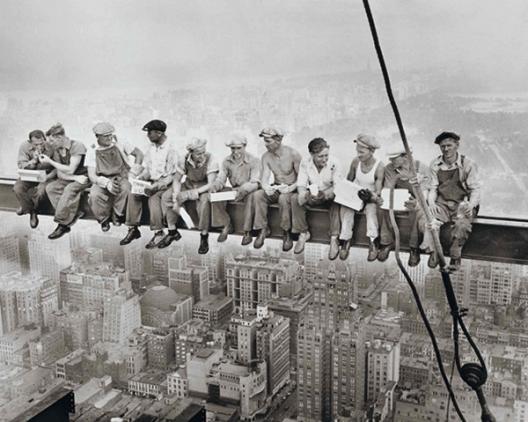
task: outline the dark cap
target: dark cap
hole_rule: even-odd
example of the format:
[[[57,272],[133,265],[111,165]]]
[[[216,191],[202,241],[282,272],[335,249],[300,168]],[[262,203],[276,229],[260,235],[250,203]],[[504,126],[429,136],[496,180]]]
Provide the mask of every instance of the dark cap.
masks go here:
[[[167,127],[166,123],[160,120],[155,119],[150,121],[143,126],[142,130],[145,131],[149,131],[154,130],[162,132],[166,131]]]
[[[446,139],[451,139],[457,141],[461,140],[460,139],[460,136],[453,132],[443,132],[435,138],[435,144],[439,144],[442,141]]]

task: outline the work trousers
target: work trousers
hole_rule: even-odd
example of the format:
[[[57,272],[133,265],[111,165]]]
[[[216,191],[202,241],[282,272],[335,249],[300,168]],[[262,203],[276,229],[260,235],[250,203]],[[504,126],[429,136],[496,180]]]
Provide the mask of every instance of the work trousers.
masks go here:
[[[339,238],[342,240],[351,240],[353,235],[354,221],[356,211],[350,208],[341,205],[340,207],[341,229]],[[369,203],[365,205],[364,210],[366,217],[367,228],[366,235],[372,240],[378,237],[379,233],[379,229],[377,211],[377,204],[373,203]]]
[[[31,213],[36,211],[39,205],[46,197],[46,187],[49,182],[39,182],[41,183],[25,181],[18,179],[13,186],[13,190],[22,210],[23,214]]]
[[[46,191],[49,199],[55,210],[55,216],[54,221],[59,224],[67,226],[73,222],[78,212],[82,193],[86,189],[90,187],[91,183],[88,181],[87,183],[83,184],[73,181],[69,181],[61,179],[57,179],[47,184]]]
[[[420,210],[416,211],[408,211],[408,215],[410,231],[409,236],[409,248],[419,248],[420,242],[420,233],[423,233],[424,229],[424,219],[420,217],[423,212]],[[393,244],[395,240],[394,235],[393,226],[390,220],[389,210],[381,209],[379,211],[380,235],[380,245],[384,246]],[[420,231],[419,225],[423,226]]]
[[[211,203],[212,213],[212,227],[225,227],[231,225],[231,220],[229,215],[226,210],[227,202],[223,201],[221,202],[217,202]],[[244,212],[243,231],[248,232],[252,230],[254,217],[254,203],[253,205],[255,191],[248,194],[239,201],[233,202],[236,204],[244,204]],[[221,191],[227,191],[232,189],[226,188]]]
[[[148,197],[148,205],[150,217],[150,229],[153,231],[158,231],[164,228],[163,220],[164,216],[164,212],[162,204],[162,196],[167,192],[173,190],[170,188],[164,190],[160,190]],[[140,225],[143,208],[143,201],[145,197],[142,195],[138,195],[129,193],[127,200],[126,215],[126,225],[131,226],[138,226]]]
[[[292,193],[282,193],[275,191],[273,195],[268,196],[264,190],[257,190],[254,194],[253,198],[254,206],[254,214],[255,216],[253,226],[254,230],[260,230],[266,228],[268,225],[268,205],[275,203],[278,203],[279,207],[280,221],[280,228],[285,231],[290,231],[292,227],[291,216],[291,199]]]
[[[309,231],[306,215],[308,206],[312,207],[328,209],[329,225],[329,237],[338,236],[340,232],[340,206],[332,200],[316,199],[309,198],[307,203],[301,206],[298,201],[298,194],[296,193],[291,196],[292,218],[292,233],[303,233]]]
[[[209,192],[200,193],[198,200],[189,200],[183,203],[184,209],[191,215],[195,213],[198,215],[198,223],[197,228],[202,231],[208,231],[211,224],[211,205],[209,199]],[[169,228],[176,226],[179,216],[179,212],[174,210],[173,192],[171,187],[164,194],[162,200],[163,208],[166,215]]]
[[[123,217],[126,213],[127,199],[130,193],[131,185],[127,179],[120,179],[120,192],[114,195],[105,188],[102,187],[95,184],[91,187],[89,197],[89,204],[96,219],[100,223],[110,219],[113,211],[115,216]]]

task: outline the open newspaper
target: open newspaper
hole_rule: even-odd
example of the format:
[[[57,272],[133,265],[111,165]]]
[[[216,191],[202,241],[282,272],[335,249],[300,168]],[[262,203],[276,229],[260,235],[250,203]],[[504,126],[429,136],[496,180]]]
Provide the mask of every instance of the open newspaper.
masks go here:
[[[362,209],[364,204],[362,200],[359,198],[358,193],[363,187],[354,182],[347,180],[339,180],[335,182],[334,190],[335,196],[334,201],[338,203],[354,210],[359,211]]]

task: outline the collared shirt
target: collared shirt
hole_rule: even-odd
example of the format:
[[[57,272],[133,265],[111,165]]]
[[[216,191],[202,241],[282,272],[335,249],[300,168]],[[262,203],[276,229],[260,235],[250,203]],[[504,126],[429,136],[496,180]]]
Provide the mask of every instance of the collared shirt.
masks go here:
[[[37,162],[36,164],[30,164],[34,157],[40,154],[44,154],[50,157],[52,157],[54,153],[54,150],[49,142],[45,142],[38,146],[34,145],[27,139],[25,142],[21,144],[19,148],[17,162],[18,169],[44,170],[51,170],[54,168],[50,164]]]
[[[238,187],[248,182],[256,183],[260,182],[260,162],[257,158],[246,152],[241,162],[235,162],[231,154],[223,160],[221,168],[217,179],[224,187],[228,179],[232,187]]]
[[[440,170],[447,171],[455,169],[459,169],[460,180],[469,193],[471,205],[476,207],[480,202],[481,183],[478,174],[477,164],[465,156],[462,161],[462,154],[458,154],[457,159],[454,163],[448,164],[443,160],[443,156],[439,156],[432,161],[430,165],[431,178],[430,189],[437,190],[439,184],[438,177],[438,171]]]
[[[268,151],[263,154],[262,159],[262,168],[268,167],[271,171],[274,177],[274,184],[282,184],[291,185],[297,182],[297,176],[294,164],[300,163],[301,159],[299,152],[292,148],[286,145],[282,145],[278,152],[272,152]],[[266,180],[261,181],[265,184],[270,182]]]
[[[329,158],[326,166],[319,171],[315,165],[311,156],[302,159],[300,166],[297,182],[298,187],[308,188],[308,186],[314,184],[318,186],[319,191],[324,191],[331,187],[333,187],[336,180],[341,177],[340,169],[337,163],[333,158]]]
[[[178,157],[176,165],[175,170],[182,175],[187,175],[189,167],[193,169],[198,170],[206,166],[205,174],[215,173],[219,173],[219,167],[218,163],[210,153],[207,153],[207,157],[203,162],[199,164],[194,162],[191,157],[190,152],[184,156]]]
[[[160,179],[174,174],[176,170],[176,166],[178,158],[176,150],[167,139],[163,144],[159,145],[152,143],[151,144],[145,155],[143,163],[144,168],[149,172],[150,180],[157,181]]]
[[[126,162],[130,167],[133,163],[128,160],[128,156],[133,152],[135,148],[130,144],[126,142],[117,142],[113,141],[112,144],[107,147],[103,147],[97,144],[93,144],[88,150],[86,154],[85,163],[86,167],[96,167],[96,151],[104,150],[109,149],[115,146],[119,149],[123,156],[127,158]]]
[[[389,162],[385,167],[384,175],[383,188],[392,188],[390,187],[398,188],[400,184],[404,184],[410,187],[409,179],[413,176],[412,175],[409,168],[400,168],[402,169],[395,168],[393,163]],[[422,180],[420,186],[423,191],[429,190],[431,175],[428,167],[419,161],[415,161],[415,168],[417,169],[417,173],[422,176]],[[405,183],[398,183],[403,182]]]
[[[69,138],[65,138],[60,145],[56,146],[52,157],[54,161],[60,163],[64,165],[69,165],[72,156],[81,156],[81,160],[74,172],[75,175],[86,174],[87,170],[84,164],[85,157],[87,150],[83,143],[78,141],[72,140]]]

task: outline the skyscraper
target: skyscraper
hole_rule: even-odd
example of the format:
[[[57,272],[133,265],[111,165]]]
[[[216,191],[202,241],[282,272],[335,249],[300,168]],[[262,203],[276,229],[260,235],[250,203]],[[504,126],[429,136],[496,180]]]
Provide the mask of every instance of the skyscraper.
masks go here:
[[[104,303],[103,326],[103,341],[125,344],[129,335],[137,328],[141,326],[141,320],[139,298],[137,295],[125,290],[119,290],[114,296],[107,298]]]
[[[366,400],[370,403],[374,402],[378,399],[378,395],[382,392],[390,381],[398,382],[399,378],[400,364],[400,344],[398,340],[397,342],[377,339],[366,343],[367,351],[367,391]]]
[[[173,289],[176,293],[187,295],[193,297],[194,303],[197,303],[209,294],[209,281],[207,268],[203,267],[196,267],[188,265],[184,256],[179,258],[169,258],[168,262],[169,268],[169,287]]]
[[[49,277],[53,280],[58,282],[60,277],[59,275],[61,270],[71,265],[72,261],[69,236],[54,240],[49,240],[46,234],[40,231],[32,233],[31,239],[28,242],[30,269],[32,273],[40,274]]]
[[[13,271],[21,271],[20,260],[20,254],[19,239],[14,235],[9,235],[7,236],[0,236],[0,245],[2,245],[0,249],[0,276],[6,273]]]
[[[304,269],[305,279],[309,282],[314,282],[316,274],[317,266],[320,260],[323,259],[323,254],[324,246],[317,243],[307,243],[305,247],[304,256]]]

